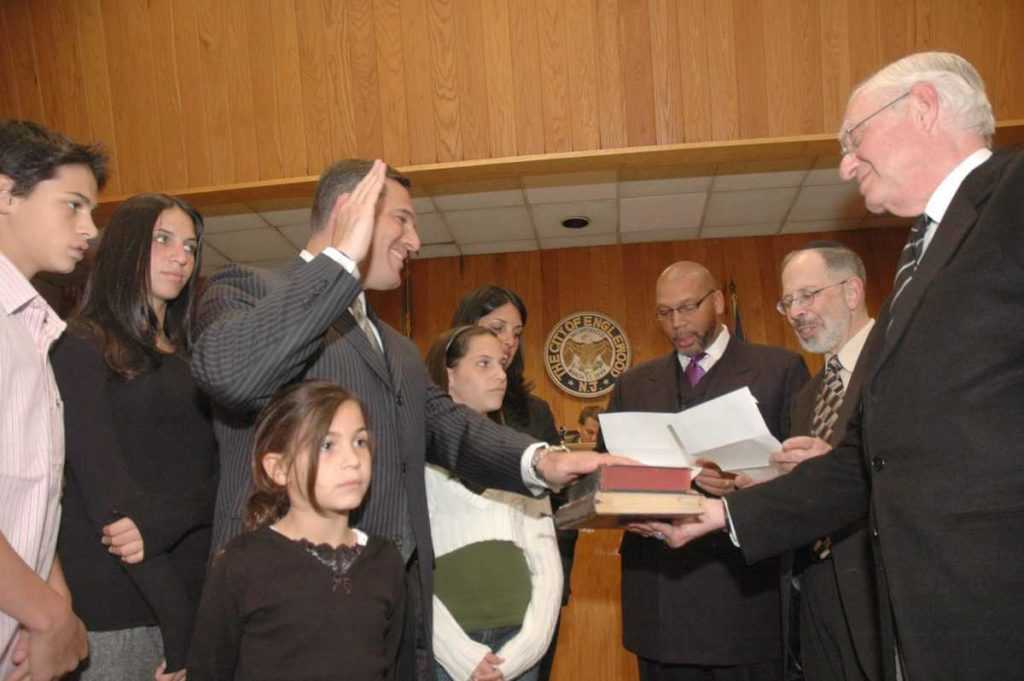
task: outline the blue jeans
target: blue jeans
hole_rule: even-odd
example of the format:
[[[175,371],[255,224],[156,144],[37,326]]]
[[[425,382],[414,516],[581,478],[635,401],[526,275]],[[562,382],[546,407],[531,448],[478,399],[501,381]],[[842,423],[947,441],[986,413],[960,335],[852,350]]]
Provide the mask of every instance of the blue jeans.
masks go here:
[[[511,626],[467,632],[470,638],[489,647],[493,651],[497,653],[501,647],[519,632],[520,626]],[[435,677],[436,681],[455,681],[435,658],[434,665]],[[537,681],[538,675],[538,667],[536,665],[516,678],[516,681]],[[510,678],[505,681],[512,681]]]

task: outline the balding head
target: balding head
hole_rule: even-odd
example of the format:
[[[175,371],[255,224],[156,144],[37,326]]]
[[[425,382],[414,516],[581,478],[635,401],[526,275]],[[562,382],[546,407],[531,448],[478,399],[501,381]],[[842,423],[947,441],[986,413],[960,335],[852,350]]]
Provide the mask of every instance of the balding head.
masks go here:
[[[656,283],[656,313],[662,330],[671,341],[677,352],[690,356],[694,356],[704,351],[717,337],[721,328],[717,317],[724,313],[724,298],[716,279],[702,264],[688,261],[681,261],[671,265],[662,272]]]
[[[692,261],[679,261],[670,265],[659,275],[656,287],[660,290],[662,286],[669,282],[675,282],[681,279],[688,279],[708,290],[721,288],[716,279],[707,268],[700,264]]]

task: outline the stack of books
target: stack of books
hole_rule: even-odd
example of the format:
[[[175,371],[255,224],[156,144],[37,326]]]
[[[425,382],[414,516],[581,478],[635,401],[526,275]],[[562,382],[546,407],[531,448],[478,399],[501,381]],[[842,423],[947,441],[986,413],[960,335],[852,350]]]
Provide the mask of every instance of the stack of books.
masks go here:
[[[627,523],[648,520],[663,520],[701,514],[702,510],[702,496],[691,490],[691,472],[689,468],[637,465],[610,465],[602,467],[569,486],[566,491],[567,501],[555,514],[555,524],[560,529],[587,528],[618,528]]]

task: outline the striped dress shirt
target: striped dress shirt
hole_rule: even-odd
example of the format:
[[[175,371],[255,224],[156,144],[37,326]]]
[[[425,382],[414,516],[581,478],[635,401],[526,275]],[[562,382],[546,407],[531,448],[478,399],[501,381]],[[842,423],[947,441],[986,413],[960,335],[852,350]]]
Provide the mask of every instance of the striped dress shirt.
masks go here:
[[[49,348],[65,329],[65,324],[12,263],[0,253],[0,398],[4,406],[0,410],[0,530],[6,540],[31,569],[45,579],[49,576],[55,553],[60,512],[60,495],[64,461],[64,435],[62,405],[48,358]],[[18,622],[0,611],[0,678],[6,678],[12,668],[10,658]]]

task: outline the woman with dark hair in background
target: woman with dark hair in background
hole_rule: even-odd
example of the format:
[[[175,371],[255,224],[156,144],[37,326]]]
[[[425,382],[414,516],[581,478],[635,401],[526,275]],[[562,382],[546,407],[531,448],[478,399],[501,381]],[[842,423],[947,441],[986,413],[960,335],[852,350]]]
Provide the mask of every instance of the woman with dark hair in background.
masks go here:
[[[208,556],[216,480],[216,447],[207,404],[194,386],[188,363],[190,323],[199,268],[203,221],[187,202],[159,193],[133,196],[117,208],[104,232],[80,309],[53,353],[54,371],[64,403],[66,434],[66,477],[58,549],[76,610],[88,630],[90,656],[76,677],[86,681],[156,678],[177,681],[185,677],[184,664]]]
[[[501,340],[504,352],[503,363],[507,378],[507,389],[500,409],[488,413],[492,419],[553,445],[560,444],[560,436],[548,403],[532,394],[533,384],[524,378],[524,362],[520,340],[528,316],[525,304],[515,292],[495,285],[485,285],[467,294],[460,302],[452,320],[452,327],[475,324],[489,329]],[[563,568],[563,585],[562,606],[569,601],[571,573],[577,537],[577,530],[557,530],[558,546]],[[538,681],[548,681],[557,645],[558,629],[557,625],[549,648],[540,663]],[[557,505],[557,495],[552,501]]]
[[[482,490],[452,477],[444,470],[428,464],[426,471],[426,487],[432,534],[436,554],[433,645],[436,681],[461,681],[536,680],[539,663],[549,646],[558,616],[562,590],[562,571],[552,522],[545,501],[494,490]],[[502,361],[505,351],[499,339],[486,328],[469,324],[441,334],[426,355],[429,374],[456,402],[482,414],[499,409],[505,395],[506,379]]]

